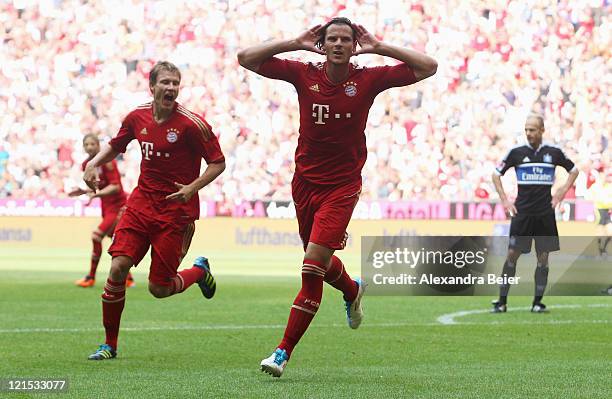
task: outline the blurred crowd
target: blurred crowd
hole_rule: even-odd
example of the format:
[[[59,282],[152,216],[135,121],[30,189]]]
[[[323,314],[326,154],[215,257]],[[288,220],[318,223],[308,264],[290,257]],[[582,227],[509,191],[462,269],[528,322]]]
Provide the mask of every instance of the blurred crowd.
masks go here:
[[[366,130],[369,154],[364,171],[363,199],[418,200],[496,200],[490,176],[494,168],[513,145],[523,142],[525,116],[531,111],[543,113],[546,125],[545,141],[561,146],[582,171],[574,195],[581,197],[598,172],[609,167],[612,118],[612,25],[610,0],[425,1],[311,0],[142,1],[135,0],[74,1],[66,0],[13,0],[0,3],[0,198],[62,198],[75,186],[82,185],[80,166],[86,156],[81,147],[82,136],[93,131],[105,142],[115,134],[128,110],[149,100],[148,73],[155,61],[166,59],[178,64],[183,74],[179,103],[205,116],[218,136],[227,161],[226,173],[201,193],[203,197],[229,203],[238,200],[275,199],[288,201],[299,120],[297,97],[291,84],[262,78],[238,66],[236,54],[239,49],[274,38],[290,38],[334,16],[345,16],[363,25],[383,41],[425,52],[439,61],[437,75],[410,87],[390,89],[378,96],[372,108]],[[119,161],[125,187],[128,191],[136,185],[141,151],[134,141]],[[394,60],[372,55],[360,55],[352,60],[360,65],[394,64]],[[321,55],[297,51],[282,56],[307,61],[324,61]],[[503,179],[509,188],[514,186],[512,172]]]

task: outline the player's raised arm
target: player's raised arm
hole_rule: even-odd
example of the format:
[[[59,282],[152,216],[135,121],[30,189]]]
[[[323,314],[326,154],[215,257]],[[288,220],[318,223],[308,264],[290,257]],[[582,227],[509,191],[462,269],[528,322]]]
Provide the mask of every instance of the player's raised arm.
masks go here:
[[[282,40],[274,40],[262,43],[239,51],[237,55],[239,64],[245,68],[257,73],[261,64],[266,60],[275,55],[280,53],[299,50],[311,51],[320,54],[325,54],[322,50],[317,47],[316,43],[320,36],[321,25],[317,25],[304,32],[294,39]]]
[[[90,190],[84,190],[80,188],[76,188],[74,189],[68,193],[68,196],[71,197],[79,196],[90,192]]]
[[[376,54],[393,58],[403,62],[414,71],[414,75],[418,81],[422,80],[435,74],[437,70],[438,63],[435,59],[427,55],[417,51],[392,45],[378,40],[374,35],[369,32],[362,25],[356,24],[352,24],[355,30],[356,36],[360,49],[354,52],[353,55],[356,55],[369,53]]]
[[[99,190],[90,197],[91,198],[98,198],[105,197],[117,194],[121,191],[121,187],[119,185],[115,184],[109,184],[109,185]]]
[[[101,151],[92,159],[88,162],[84,170],[83,179],[89,188],[96,191],[99,179],[96,169],[97,167],[113,160],[119,153],[115,150],[109,145],[105,145]]]

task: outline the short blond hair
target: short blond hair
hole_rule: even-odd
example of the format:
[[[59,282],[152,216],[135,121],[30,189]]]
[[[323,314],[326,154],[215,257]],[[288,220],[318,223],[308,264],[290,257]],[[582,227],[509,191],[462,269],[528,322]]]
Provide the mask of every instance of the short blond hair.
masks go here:
[[[153,87],[156,83],[159,72],[163,70],[171,72],[177,73],[179,77],[179,81],[181,79],[181,75],[180,71],[178,67],[172,63],[168,61],[158,61],[151,70],[149,76],[149,85]]]
[[[530,113],[529,113],[526,119],[527,120],[531,118],[536,119],[538,120],[540,127],[540,128],[544,129],[544,119],[542,115],[534,112]]]

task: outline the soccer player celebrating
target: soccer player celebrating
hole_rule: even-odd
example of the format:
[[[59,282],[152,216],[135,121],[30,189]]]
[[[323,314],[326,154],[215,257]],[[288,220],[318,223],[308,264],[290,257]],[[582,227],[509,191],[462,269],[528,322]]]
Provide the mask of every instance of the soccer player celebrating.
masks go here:
[[[549,268],[548,259],[549,253],[560,249],[554,210],[574,183],[578,175],[578,171],[573,162],[565,156],[564,152],[558,147],[542,143],[542,136],[545,130],[543,118],[536,114],[531,114],[526,118],[525,129],[527,144],[514,147],[508,153],[492,175],[492,179],[504,207],[511,217],[509,248],[502,272],[502,277],[515,277],[517,259],[522,253],[530,253],[534,237],[537,257],[537,266],[535,270],[535,293],[531,311],[537,313],[546,312],[546,306],[541,302],[547,284]],[[509,201],[503,188],[500,177],[511,167],[515,168],[518,185],[518,193],[515,203]],[[500,284],[500,299],[493,302],[493,313],[507,312],[507,298],[510,284]],[[566,182],[551,197],[551,188],[554,182],[556,166],[563,166],[569,173]]]
[[[333,252],[345,247],[347,227],[361,191],[361,171],[367,157],[365,127],[369,110],[376,96],[388,88],[410,85],[433,75],[438,67],[435,60],[419,52],[394,46],[378,40],[362,26],[353,24],[347,18],[334,18],[326,24],[315,26],[293,39],[270,41],[239,51],[238,62],[246,68],[268,78],[284,80],[293,84],[297,91],[300,108],[300,132],[295,158],[296,170],[292,183],[292,194],[296,209],[300,235],[305,249],[302,270],[302,287],[292,305],[283,339],[271,356],[261,361],[261,370],[280,378],[294,348],[306,330],[317,311],[322,298],[323,280],[343,292],[349,327],[355,329],[359,327],[363,314],[360,302],[365,288],[360,279],[352,280],[346,272],[342,262]],[[398,65],[370,68],[357,66],[349,62],[352,56],[367,53],[378,54],[402,61]],[[276,54],[297,50],[311,51],[326,56],[325,62],[314,64],[276,58]]]
[[[119,219],[126,201],[126,194],[123,190],[116,160],[112,160],[98,168],[99,184],[97,191],[89,189],[85,190],[78,188],[67,194],[72,197],[87,194],[92,201],[95,198],[101,198],[102,216],[103,220],[97,228],[93,231],[91,236],[93,247],[91,258],[89,273],[83,278],[76,281],[75,284],[81,287],[93,287],[95,284],[95,278],[98,265],[102,252],[102,241],[105,236],[112,237],[116,225]],[[91,133],[84,136],[83,141],[83,147],[88,157],[82,164],[82,169],[85,170],[86,163],[100,152],[100,143],[98,137]],[[127,288],[133,286],[134,281],[130,272],[126,281]]]
[[[173,64],[163,61],[156,64],[150,72],[149,85],[154,101],[138,107],[127,115],[116,137],[86,165],[83,178],[90,188],[96,190],[98,183],[97,168],[124,152],[129,142],[135,139],[139,142],[142,152],[141,169],[138,184],[128,199],[127,207],[119,222],[109,252],[112,256],[111,270],[102,295],[103,323],[106,334],[106,342],[99,347],[97,351],[89,356],[89,360],[102,360],[116,357],[118,335],[121,316],[125,301],[125,281],[130,268],[138,264],[151,246],[151,262],[149,278],[149,290],[154,297],[163,298],[182,292],[194,283],[198,284],[204,296],[212,299],[216,286],[206,257],[198,257],[193,267],[176,272],[188,249],[194,232],[194,222],[199,216],[199,204],[198,191],[213,181],[225,169],[225,161],[218,142],[209,125],[203,118],[180,105],[175,101],[178,95],[181,78],[180,70]],[[205,171],[199,176],[202,157],[208,163]]]

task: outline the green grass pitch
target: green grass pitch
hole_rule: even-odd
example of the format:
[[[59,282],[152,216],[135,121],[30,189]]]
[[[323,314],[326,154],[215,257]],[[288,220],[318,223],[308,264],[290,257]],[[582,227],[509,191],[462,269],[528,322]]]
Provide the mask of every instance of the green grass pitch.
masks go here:
[[[608,297],[548,297],[544,302],[552,308],[550,314],[532,314],[526,309],[532,298],[510,297],[510,313],[494,315],[486,313],[491,297],[364,297],[365,321],[356,332],[347,328],[341,294],[326,286],[320,311],[296,350],[280,380],[259,372],[259,361],[270,354],[282,336],[290,305],[298,289],[300,254],[239,254],[209,253],[218,284],[217,296],[208,302],[195,286],[180,295],[158,301],[146,291],[146,262],[135,271],[137,286],[128,290],[117,359],[97,362],[85,359],[103,341],[100,296],[109,265],[108,255],[103,256],[95,289],[83,289],[73,286],[73,281],[86,273],[88,251],[58,250],[34,253],[3,249],[0,253],[0,378],[69,378],[69,391],[53,398],[326,398],[612,398],[612,300]],[[359,259],[349,257],[345,261],[356,273]],[[28,397],[27,394],[0,392],[2,398]],[[470,310],[481,311],[453,316],[448,314]],[[50,394],[33,394],[29,397],[42,397]],[[192,251],[186,263],[197,254]]]

